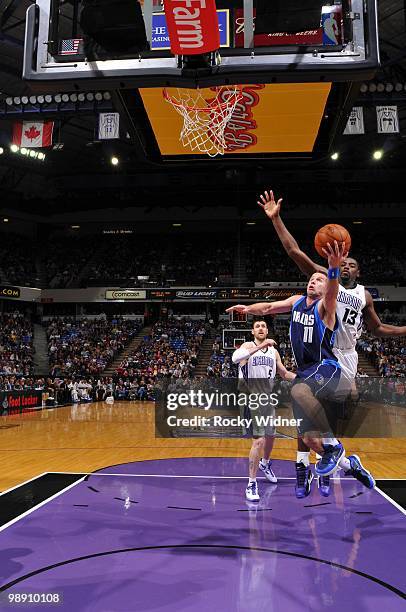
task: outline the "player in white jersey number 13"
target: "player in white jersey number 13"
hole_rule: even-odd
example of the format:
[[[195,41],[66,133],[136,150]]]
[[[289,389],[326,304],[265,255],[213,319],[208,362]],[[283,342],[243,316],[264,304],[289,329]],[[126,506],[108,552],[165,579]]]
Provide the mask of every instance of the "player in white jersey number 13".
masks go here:
[[[357,260],[351,257],[346,257],[340,267],[340,282],[336,312],[339,325],[335,335],[334,352],[341,367],[341,375],[339,387],[337,391],[339,399],[344,400],[351,392],[356,393],[355,378],[357,373],[358,357],[356,350],[357,339],[361,336],[363,324],[370,333],[377,337],[406,336],[406,326],[395,326],[382,323],[375,311],[371,294],[358,281],[360,274],[360,268]],[[281,218],[280,213],[282,198],[275,201],[273,192],[270,190],[261,195],[258,203],[272,222],[278,236],[287,254],[296,264],[303,274],[310,276],[316,272],[326,273],[327,269],[313,261],[308,255],[301,250],[296,240],[288,230]],[[296,468],[300,467],[300,462],[309,467],[309,449],[299,438]],[[324,482],[319,479],[319,487],[323,495],[328,495],[329,491],[328,477]],[[301,497],[310,493],[310,487],[299,487],[297,482],[296,489],[296,494]]]
[[[273,386],[273,381],[277,372],[284,380],[293,380],[296,375],[287,370],[282,363],[279,353],[274,347],[276,342],[268,337],[268,328],[265,320],[254,320],[252,326],[253,340],[242,344],[232,355],[232,362],[239,365],[239,379],[246,384],[247,391],[257,394],[259,392],[271,395]],[[246,497],[248,501],[260,501],[256,477],[258,466],[269,482],[278,482],[272,470],[270,458],[274,442],[275,429],[272,425],[268,426],[261,425],[256,417],[269,417],[274,416],[274,409],[270,399],[269,405],[251,410],[248,404],[244,415],[249,423],[253,439],[249,457],[249,479],[246,491]]]

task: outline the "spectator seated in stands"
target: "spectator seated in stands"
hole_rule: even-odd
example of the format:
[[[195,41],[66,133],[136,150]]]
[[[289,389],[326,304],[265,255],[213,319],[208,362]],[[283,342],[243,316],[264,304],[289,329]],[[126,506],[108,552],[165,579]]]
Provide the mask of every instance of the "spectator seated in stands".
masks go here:
[[[95,376],[101,373],[112,360],[116,353],[122,350],[139,331],[140,322],[132,320],[116,319],[112,322],[99,319],[85,319],[75,322],[72,318],[54,318],[48,324],[47,329],[49,357],[52,376],[70,376],[74,375]]]
[[[19,375],[30,376],[33,372],[33,355],[34,351],[33,344],[33,328],[31,322],[21,313],[16,312],[12,313],[4,313],[0,315],[0,374],[11,375]]]
[[[192,377],[196,365],[198,352],[203,338],[206,333],[206,325],[201,321],[194,321],[187,319],[170,318],[164,322],[159,322],[154,325],[149,336],[145,337],[135,352],[126,357],[117,369],[117,374],[121,377],[135,378],[141,388],[149,384],[153,384],[156,379],[164,377],[187,378]],[[138,390],[140,396],[143,392]]]

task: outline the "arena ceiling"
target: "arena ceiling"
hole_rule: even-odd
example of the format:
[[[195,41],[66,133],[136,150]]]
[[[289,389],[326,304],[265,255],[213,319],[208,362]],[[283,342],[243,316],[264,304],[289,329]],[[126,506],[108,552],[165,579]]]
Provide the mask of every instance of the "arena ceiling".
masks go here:
[[[328,157],[315,161],[296,161],[280,159],[237,160],[231,164],[219,159],[191,163],[185,160],[165,164],[149,150],[149,127],[135,105],[127,127],[136,138],[103,145],[95,141],[95,116],[66,116],[61,119],[60,141],[65,145],[62,151],[50,151],[44,164],[4,154],[0,160],[0,188],[8,197],[8,203],[32,212],[45,213],[50,207],[42,200],[63,201],[65,210],[104,206],[118,200],[126,207],[135,199],[138,203],[163,204],[162,199],[169,205],[178,203],[180,186],[186,189],[196,203],[245,201],[250,193],[258,192],[270,181],[292,194],[311,201],[327,199],[340,203],[353,199],[366,202],[370,200],[396,201],[403,176],[406,157],[406,0],[378,0],[381,67],[375,79],[376,83],[401,83],[405,86],[401,92],[363,92],[359,98],[364,105],[397,104],[401,131],[399,135],[379,137],[373,129],[361,136],[342,139],[340,159],[335,163]],[[26,10],[32,0],[5,0],[0,5],[0,101],[10,96],[31,95],[29,85],[21,79]],[[10,142],[11,120],[0,119],[0,147]],[[385,149],[385,157],[379,165],[371,161],[371,153],[377,147]],[[112,91],[114,105],[119,111],[124,108],[122,96]],[[114,152],[120,159],[120,167],[112,168],[110,158]]]

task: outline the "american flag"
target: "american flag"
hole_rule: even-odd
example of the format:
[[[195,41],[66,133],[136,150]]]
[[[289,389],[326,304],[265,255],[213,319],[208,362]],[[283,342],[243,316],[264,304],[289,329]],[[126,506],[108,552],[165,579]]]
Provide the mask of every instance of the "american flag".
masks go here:
[[[79,49],[79,45],[84,40],[80,38],[76,39],[66,39],[61,41],[60,50],[60,55],[68,55],[77,54]]]

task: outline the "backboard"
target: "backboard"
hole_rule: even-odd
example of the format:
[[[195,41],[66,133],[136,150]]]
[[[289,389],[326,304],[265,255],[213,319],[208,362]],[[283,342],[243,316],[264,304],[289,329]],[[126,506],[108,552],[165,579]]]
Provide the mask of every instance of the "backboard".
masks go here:
[[[376,18],[376,0],[341,0],[327,5],[327,0],[309,0],[305,3],[294,0],[241,0],[236,1],[216,0],[219,35],[219,48],[210,53],[192,56],[171,54],[166,14],[159,0],[38,0],[27,11],[23,77],[45,90],[77,90],[113,87],[119,89],[138,87],[207,87],[232,83],[251,84],[358,81],[372,78],[379,63]],[[185,0],[166,0],[166,12],[176,2],[184,4]],[[188,0],[188,5],[195,7],[203,0]]]

